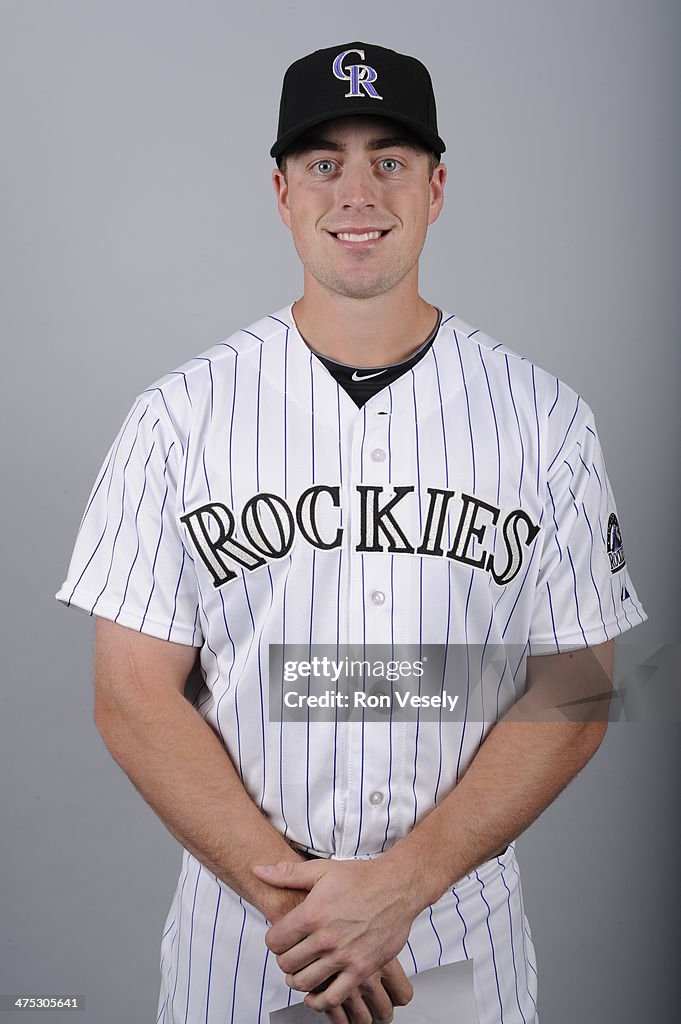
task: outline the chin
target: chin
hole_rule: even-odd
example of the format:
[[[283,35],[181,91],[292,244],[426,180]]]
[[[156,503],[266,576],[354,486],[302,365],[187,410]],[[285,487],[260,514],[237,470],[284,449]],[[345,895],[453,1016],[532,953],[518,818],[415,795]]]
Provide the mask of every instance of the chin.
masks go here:
[[[368,299],[385,294],[393,289],[404,279],[410,268],[398,273],[393,272],[374,276],[362,278],[358,276],[352,277],[335,274],[313,274],[321,285],[330,291],[343,297],[358,299]]]

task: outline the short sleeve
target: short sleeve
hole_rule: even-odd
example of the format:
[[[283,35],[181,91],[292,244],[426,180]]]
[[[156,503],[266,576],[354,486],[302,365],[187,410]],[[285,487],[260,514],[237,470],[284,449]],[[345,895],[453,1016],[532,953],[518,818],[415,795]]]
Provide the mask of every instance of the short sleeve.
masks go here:
[[[94,484],[79,527],[66,579],[55,596],[58,601],[162,639],[199,647],[203,641],[199,621],[199,599],[194,564],[183,544],[176,516],[177,483],[182,451],[167,413],[146,394],[138,396],[108,452]]]
[[[629,573],[618,515],[591,409],[583,402],[581,408],[586,411],[576,426],[568,431],[548,467],[545,502],[542,520],[542,550],[529,636],[530,654],[557,652],[602,643],[646,620],[647,616],[639,601]]]

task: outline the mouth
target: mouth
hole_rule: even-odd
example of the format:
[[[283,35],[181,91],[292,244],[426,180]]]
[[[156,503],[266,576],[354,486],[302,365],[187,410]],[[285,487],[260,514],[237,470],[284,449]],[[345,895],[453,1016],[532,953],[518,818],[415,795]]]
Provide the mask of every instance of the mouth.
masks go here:
[[[328,233],[346,248],[355,249],[360,249],[371,248],[380,242],[393,229],[376,229],[370,228],[363,231],[343,231],[335,232],[329,231]]]

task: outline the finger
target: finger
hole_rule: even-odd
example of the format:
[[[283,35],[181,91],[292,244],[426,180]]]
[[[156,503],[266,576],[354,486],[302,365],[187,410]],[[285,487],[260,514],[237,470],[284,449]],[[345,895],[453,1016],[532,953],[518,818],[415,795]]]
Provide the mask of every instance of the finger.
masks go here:
[[[342,1006],[348,1017],[350,1024],[372,1024],[374,1016],[357,989],[350,994],[350,996],[343,1002]]]
[[[393,1020],[393,1009],[394,1005],[381,982],[380,972],[377,972],[359,986],[359,992],[365,1004],[372,1014],[372,1019],[382,1022],[389,1022]]]
[[[350,1020],[344,1006],[338,1006],[324,1011],[325,1016],[334,1024],[350,1024]],[[322,985],[322,989],[326,987]]]
[[[337,1007],[330,1010],[324,1011],[324,1013],[328,1020],[333,1024],[350,1024],[348,1016],[344,1008],[342,1007]]]
[[[262,880],[271,885],[288,888],[311,889],[324,872],[324,861],[319,860],[303,861],[284,861],[268,865],[252,865],[251,870]]]
[[[278,955],[283,954],[308,938],[314,930],[314,925],[310,923],[309,909],[305,900],[270,927],[265,936],[265,943],[272,952]],[[317,946],[317,956],[319,951]]]
[[[317,1011],[323,1011],[341,1005],[348,1000],[357,987],[358,979],[347,971],[342,971],[321,991],[310,991],[304,998],[305,1005]]]
[[[324,955],[331,953],[334,947],[332,943],[326,940],[325,933],[321,931],[313,936],[309,935],[282,953],[276,956],[276,961],[280,969],[286,974],[294,974],[304,969]]]
[[[370,1024],[373,1020],[372,1011],[360,994],[358,989],[350,994],[341,1006],[323,1012],[331,1024],[365,1024]],[[393,1017],[391,1008],[389,1015],[380,1022],[380,1024],[391,1024]]]
[[[400,1006],[407,1005],[413,997],[414,993],[413,987],[406,975],[400,961],[396,958],[384,965],[380,972],[382,985],[387,992],[394,1006]]]
[[[322,956],[299,972],[286,974],[286,982],[292,989],[309,993],[323,985],[339,971],[340,965],[330,957]]]

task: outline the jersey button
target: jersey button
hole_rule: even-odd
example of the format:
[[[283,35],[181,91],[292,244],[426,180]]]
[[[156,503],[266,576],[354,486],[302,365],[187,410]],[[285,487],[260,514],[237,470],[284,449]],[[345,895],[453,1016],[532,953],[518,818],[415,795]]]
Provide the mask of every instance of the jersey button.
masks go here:
[[[371,455],[372,460],[376,462],[381,462],[385,461],[386,455],[385,449],[377,448],[372,450]]]
[[[376,806],[382,803],[384,799],[384,794],[380,791],[373,791],[370,795],[369,799],[371,804]]]
[[[376,590],[371,593],[370,598],[372,604],[376,606],[380,606],[384,604],[385,600],[385,595],[381,590]]]

